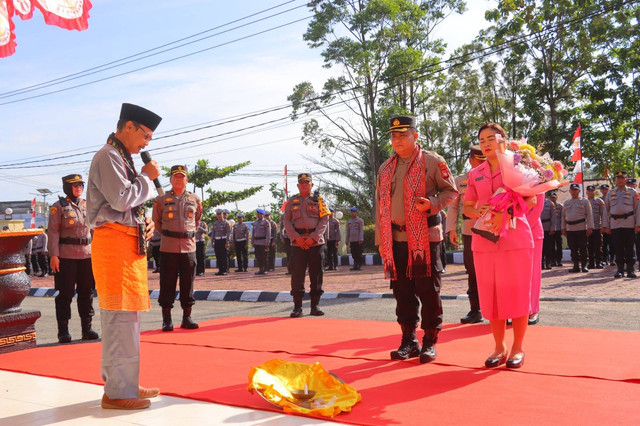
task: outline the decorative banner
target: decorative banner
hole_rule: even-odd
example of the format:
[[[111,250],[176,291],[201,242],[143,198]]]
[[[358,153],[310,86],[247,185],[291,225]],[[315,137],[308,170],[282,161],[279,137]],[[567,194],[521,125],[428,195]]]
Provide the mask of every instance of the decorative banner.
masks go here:
[[[14,31],[15,27],[12,20],[14,14],[19,16],[23,20],[32,19],[34,7],[38,8],[44,16],[44,20],[46,24],[56,26],[70,30],[76,30],[81,31],[88,28],[89,11],[92,6],[90,0],[0,0],[0,57],[8,57],[14,53],[16,44]]]

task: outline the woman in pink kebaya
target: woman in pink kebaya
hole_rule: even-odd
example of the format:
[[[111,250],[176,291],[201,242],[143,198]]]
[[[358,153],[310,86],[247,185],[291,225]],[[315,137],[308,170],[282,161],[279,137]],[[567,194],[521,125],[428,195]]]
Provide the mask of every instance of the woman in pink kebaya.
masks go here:
[[[485,365],[490,368],[505,364],[509,368],[520,368],[524,362],[523,342],[528,323],[530,304],[530,292],[533,269],[534,249],[534,241],[531,228],[524,213],[517,214],[511,207],[503,212],[493,211],[488,201],[496,191],[504,186],[497,155],[506,138],[506,133],[498,124],[490,123],[482,126],[477,134],[481,149],[488,161],[470,171],[464,205],[464,215],[473,218],[480,218],[486,213],[492,217],[488,226],[494,234],[500,235],[503,229],[503,215],[509,215],[508,220],[515,223],[515,227],[509,226],[496,243],[474,232],[472,239],[472,247],[477,277],[479,297],[483,316],[489,320],[495,343],[494,352],[485,360]],[[512,319],[514,340],[510,349],[506,346],[506,319]],[[537,200],[535,196],[526,199],[528,208],[534,206]]]

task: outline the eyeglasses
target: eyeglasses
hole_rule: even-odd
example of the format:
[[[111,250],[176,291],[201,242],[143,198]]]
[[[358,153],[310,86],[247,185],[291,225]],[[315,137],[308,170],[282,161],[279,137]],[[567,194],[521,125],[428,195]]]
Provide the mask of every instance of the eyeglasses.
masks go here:
[[[72,187],[76,188],[74,187],[84,187],[84,183],[74,183],[73,182]]]
[[[136,130],[140,130],[144,133],[144,137],[145,141],[149,141],[152,139],[152,135],[148,132],[143,129],[140,124],[133,122],[134,126],[138,129]]]

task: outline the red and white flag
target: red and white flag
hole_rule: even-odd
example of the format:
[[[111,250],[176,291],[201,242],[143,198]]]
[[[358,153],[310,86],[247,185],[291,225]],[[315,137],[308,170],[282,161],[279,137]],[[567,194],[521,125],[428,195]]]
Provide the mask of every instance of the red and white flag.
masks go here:
[[[573,151],[572,156],[570,160],[574,162],[583,160],[582,159],[581,150],[581,126],[579,125],[573,136],[572,141],[573,141],[572,145],[572,149]]]
[[[575,166],[573,170],[573,173],[575,173],[572,183],[581,184],[583,181],[582,162],[578,161]]]
[[[31,219],[30,228],[34,229],[35,227],[35,213],[36,199],[35,196],[31,203],[31,212],[32,214]]]

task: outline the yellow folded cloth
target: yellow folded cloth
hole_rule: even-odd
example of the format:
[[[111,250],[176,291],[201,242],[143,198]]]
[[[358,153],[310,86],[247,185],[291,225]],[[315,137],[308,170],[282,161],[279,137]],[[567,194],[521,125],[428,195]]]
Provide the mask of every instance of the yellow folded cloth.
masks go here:
[[[354,405],[363,399],[353,386],[345,383],[325,370],[321,363],[307,364],[290,362],[279,359],[273,359],[250,369],[248,390],[253,393],[254,389],[266,399],[275,405],[282,407],[284,411],[295,412],[318,417],[333,417],[342,412],[349,412]],[[296,399],[291,392],[297,390],[305,390],[305,384],[308,389],[316,392],[312,400],[308,401],[301,401]]]

